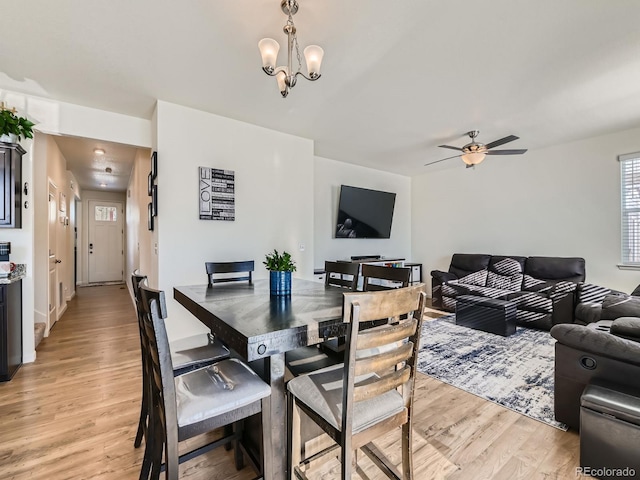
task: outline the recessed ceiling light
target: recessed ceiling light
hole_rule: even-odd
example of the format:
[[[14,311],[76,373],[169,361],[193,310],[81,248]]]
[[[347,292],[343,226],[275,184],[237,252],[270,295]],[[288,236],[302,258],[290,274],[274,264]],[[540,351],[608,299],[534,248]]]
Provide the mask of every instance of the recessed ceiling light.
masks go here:
[[[107,186],[106,183],[102,183],[101,182],[100,187],[104,187],[103,188]]]
[[[105,154],[105,150],[100,148],[95,148],[94,151],[95,154],[98,155],[103,155]]]

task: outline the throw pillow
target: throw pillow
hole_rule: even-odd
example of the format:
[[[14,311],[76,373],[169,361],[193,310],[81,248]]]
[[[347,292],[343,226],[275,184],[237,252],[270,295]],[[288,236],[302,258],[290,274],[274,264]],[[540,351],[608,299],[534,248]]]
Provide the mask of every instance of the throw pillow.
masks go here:
[[[458,282],[460,283],[479,286],[485,287],[487,280],[487,269],[474,272],[459,279]]]
[[[633,296],[635,296],[640,297],[640,285],[638,285],[631,294]]]
[[[640,298],[627,295],[622,295],[610,294],[605,296],[602,307],[601,320],[613,320],[620,317],[640,317]]]
[[[507,258],[498,262],[492,266],[492,271],[489,272],[487,278],[487,287],[505,290],[516,291],[521,290],[523,279],[521,263],[513,259]]]

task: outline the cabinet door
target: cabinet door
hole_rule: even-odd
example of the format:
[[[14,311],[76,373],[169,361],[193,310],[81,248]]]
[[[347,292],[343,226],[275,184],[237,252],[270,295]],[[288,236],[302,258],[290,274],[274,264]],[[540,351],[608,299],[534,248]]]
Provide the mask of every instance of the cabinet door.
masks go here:
[[[0,219],[0,225],[11,225],[12,221],[12,207],[11,194],[13,190],[11,178],[11,149],[0,147]]]

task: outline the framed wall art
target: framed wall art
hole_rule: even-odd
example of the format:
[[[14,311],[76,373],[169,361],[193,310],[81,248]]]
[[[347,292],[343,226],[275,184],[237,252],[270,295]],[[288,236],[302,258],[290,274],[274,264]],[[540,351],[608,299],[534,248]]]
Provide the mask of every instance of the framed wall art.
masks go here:
[[[152,178],[155,179],[157,178],[157,167],[158,169],[157,160],[157,152],[153,150],[151,157],[151,167],[150,169]]]
[[[152,175],[153,174],[149,173],[148,178],[148,196],[151,196],[152,194],[152,188],[154,184]]]
[[[205,167],[199,167],[199,220],[212,220],[235,221],[235,172],[230,170],[224,170]]]
[[[148,206],[148,229],[149,231],[153,231],[154,229],[154,218],[152,210],[152,203],[149,203]]]
[[[152,215],[153,217],[157,216],[158,212],[157,201],[157,185],[153,185],[152,188],[152,199],[151,203],[152,207]]]

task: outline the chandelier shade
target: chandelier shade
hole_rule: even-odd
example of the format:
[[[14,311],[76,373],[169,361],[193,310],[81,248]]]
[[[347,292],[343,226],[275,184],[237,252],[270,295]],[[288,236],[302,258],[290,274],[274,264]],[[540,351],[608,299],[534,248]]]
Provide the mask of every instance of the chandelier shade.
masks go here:
[[[310,45],[303,50],[306,63],[308,75],[302,73],[301,57],[296,32],[296,27],[293,21],[293,17],[299,8],[297,0],[281,0],[281,8],[287,17],[287,22],[282,29],[287,36],[287,66],[276,67],[278,54],[280,46],[276,40],[269,38],[264,38],[259,41],[258,45],[262,59],[262,69],[268,76],[275,76],[281,96],[286,97],[291,89],[295,86],[297,76],[301,75],[308,80],[314,81],[321,77],[320,71],[324,53],[323,49],[316,45]],[[293,61],[294,49],[297,62],[297,71],[293,67]]]

